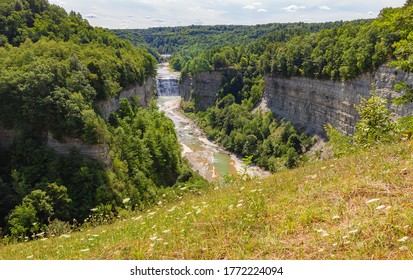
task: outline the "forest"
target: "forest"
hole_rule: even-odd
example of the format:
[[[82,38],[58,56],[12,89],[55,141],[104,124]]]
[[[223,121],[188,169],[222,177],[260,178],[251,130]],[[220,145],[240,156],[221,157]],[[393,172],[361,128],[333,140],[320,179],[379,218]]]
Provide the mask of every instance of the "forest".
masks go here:
[[[111,220],[121,211],[127,209],[142,209],[156,202],[159,196],[174,192],[176,186],[198,187],[204,181],[193,172],[181,156],[181,151],[172,122],[157,110],[155,103],[146,108],[139,108],[137,100],[121,100],[120,108],[106,122],[96,103],[117,96],[124,89],[143,84],[146,80],[156,75],[157,61],[147,50],[135,47],[130,42],[120,39],[107,30],[92,27],[79,13],[69,12],[44,0],[6,0],[0,2],[0,129],[14,130],[17,137],[8,149],[0,147],[0,236],[21,241],[34,238],[39,234],[50,235],[60,228],[69,227],[95,219]],[[102,163],[84,157],[74,148],[68,157],[60,155],[44,144],[49,132],[57,140],[78,139],[85,143],[107,145],[110,162],[109,168]]]
[[[268,75],[285,77],[300,76],[315,79],[328,79],[336,81],[344,81],[372,71],[385,63],[411,73],[411,59],[413,52],[411,41],[413,7],[411,1],[407,1],[403,8],[384,8],[376,19],[307,24],[301,23],[248,26],[197,26],[166,28],[153,28],[142,30],[115,30],[115,34],[139,44],[146,44],[161,53],[169,53],[173,55],[169,61],[172,68],[182,73],[182,78],[204,71],[223,71],[224,75],[221,87],[217,95],[215,107],[210,108],[204,112],[199,112],[191,101],[183,106],[183,110],[195,117],[210,139],[217,141],[226,148],[244,157],[251,156],[254,163],[272,171],[298,166],[301,161],[306,160],[305,153],[314,142],[312,138],[285,121],[272,114],[265,114],[253,109],[261,102],[264,92],[264,76]],[[412,102],[411,89],[401,85],[396,90],[405,94],[395,102]],[[401,122],[410,123],[405,118]]]

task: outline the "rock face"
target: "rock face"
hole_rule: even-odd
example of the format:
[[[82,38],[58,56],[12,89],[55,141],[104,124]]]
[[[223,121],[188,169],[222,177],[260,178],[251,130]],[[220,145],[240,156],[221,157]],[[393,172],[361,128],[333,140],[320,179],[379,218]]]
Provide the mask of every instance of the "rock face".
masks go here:
[[[179,86],[179,91],[182,98],[186,101],[192,99],[195,104],[195,108],[202,111],[214,106],[218,90],[221,86],[224,72],[220,71],[209,71],[195,74],[182,80]]]
[[[72,149],[77,149],[82,156],[90,158],[101,162],[105,164],[105,166],[110,166],[110,160],[108,155],[109,147],[105,144],[95,144],[93,145],[87,144],[78,139],[66,138],[62,141],[58,141],[54,139],[50,131],[47,136],[47,146],[48,146],[55,150],[58,154],[68,156]]]
[[[324,136],[324,125],[331,124],[342,133],[349,135],[354,134],[359,115],[354,106],[360,104],[361,98],[370,98],[373,88],[378,95],[390,100],[401,95],[393,90],[394,86],[400,81],[404,81],[409,84],[413,84],[413,75],[388,66],[381,66],[373,73],[367,73],[346,82],[326,80],[320,80],[301,77],[293,77],[292,78],[265,76],[265,102],[271,111],[301,127],[308,132]],[[195,102],[196,110],[205,110],[215,104],[216,95],[222,83],[223,71],[197,73],[183,80],[180,85],[180,92],[183,99],[187,101],[192,98]],[[405,116],[413,113],[413,104],[409,103],[399,107],[391,106],[392,111],[398,116]]]
[[[348,135],[354,134],[355,130],[354,127],[359,117],[354,105],[360,104],[361,97],[366,98],[370,96],[374,86],[375,91],[378,95],[390,100],[400,95],[392,90],[398,81],[404,81],[410,84],[413,84],[413,75],[387,66],[382,66],[374,73],[365,74],[355,79],[343,82],[338,82],[327,80],[317,80],[300,77],[296,77],[286,78],[265,76],[265,98],[270,109],[278,115],[291,121],[295,124],[301,126],[309,132],[324,135],[324,125],[330,123],[341,132]],[[399,116],[403,116],[413,113],[413,104],[407,104],[398,108],[392,106],[392,111]]]
[[[154,95],[156,88],[156,78],[151,77],[146,80],[142,86],[138,85],[124,90],[120,93],[118,97],[113,97],[108,100],[98,102],[97,106],[100,111],[105,119],[108,120],[110,113],[118,110],[120,106],[120,100],[123,98],[130,100],[135,97],[137,97],[139,101],[139,105],[143,107],[147,107],[150,100],[156,95]]]
[[[6,149],[12,145],[13,141],[18,135],[16,131],[12,130],[7,130],[0,127],[0,149]]]
[[[110,160],[108,156],[109,147],[105,144],[99,144],[93,145],[87,144],[78,139],[66,138],[61,142],[57,141],[49,131],[45,141],[47,145],[55,150],[59,154],[64,155],[68,155],[73,148],[79,149],[80,154],[91,159],[103,162],[106,166],[110,166]],[[130,100],[135,97],[139,97],[139,106],[147,107],[152,97],[153,99],[156,86],[156,78],[150,78],[145,81],[144,86],[138,86],[124,90],[120,93],[118,97],[105,101],[100,102],[96,105],[106,120],[109,118],[111,112],[118,110],[120,106],[120,99],[125,98]],[[9,148],[13,142],[14,139],[18,136],[18,132],[11,130],[5,130],[0,127],[0,148],[5,149]]]

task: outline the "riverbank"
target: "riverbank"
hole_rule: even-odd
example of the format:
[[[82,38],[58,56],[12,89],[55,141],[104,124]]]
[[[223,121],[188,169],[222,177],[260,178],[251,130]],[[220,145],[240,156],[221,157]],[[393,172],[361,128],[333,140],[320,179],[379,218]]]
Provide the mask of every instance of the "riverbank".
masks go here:
[[[241,159],[230,153],[215,143],[209,140],[203,132],[194,121],[181,114],[180,109],[181,97],[159,97],[158,102],[160,109],[165,112],[166,116],[173,120],[175,124],[179,141],[183,148],[183,156],[188,159],[193,168],[198,171],[201,175],[209,181],[218,181],[228,174],[234,176],[240,176],[245,174],[251,177],[260,177],[258,178],[268,177],[270,173],[256,166],[246,166]]]

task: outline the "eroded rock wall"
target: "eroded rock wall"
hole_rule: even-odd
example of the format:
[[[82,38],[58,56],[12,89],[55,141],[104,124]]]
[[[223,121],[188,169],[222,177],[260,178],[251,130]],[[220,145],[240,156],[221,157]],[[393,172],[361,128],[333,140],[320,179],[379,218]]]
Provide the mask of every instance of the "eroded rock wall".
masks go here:
[[[62,141],[56,140],[50,132],[48,132],[46,142],[47,145],[55,150],[59,154],[64,155],[68,155],[73,148],[79,149],[80,154],[91,159],[103,162],[106,166],[110,166],[110,160],[108,155],[109,147],[105,144],[99,144],[93,145],[87,144],[78,139],[66,138]],[[135,97],[138,97],[140,106],[147,107],[150,101],[154,96],[156,85],[156,78],[150,78],[145,81],[144,85],[132,87],[121,92],[118,97],[97,103],[98,109],[106,120],[109,118],[111,112],[118,110],[120,106],[120,99],[125,98],[130,100]],[[14,139],[18,136],[18,132],[12,130],[8,130],[0,128],[0,148],[5,149],[9,148],[13,142]]]
[[[182,98],[186,101],[192,99],[195,104],[195,109],[203,111],[210,107],[214,106],[218,90],[221,86],[224,72],[220,71],[208,71],[195,74],[193,76],[184,78],[181,82],[179,86],[179,91]]]
[[[137,97],[139,101],[139,105],[143,107],[147,107],[151,99],[155,96],[156,84],[156,79],[152,77],[146,80],[142,86],[139,85],[125,89],[120,93],[118,97],[113,97],[108,100],[98,102],[97,106],[106,120],[108,119],[111,113],[118,110],[120,106],[120,100],[123,98],[130,100],[135,97]]]
[[[295,124],[301,126],[309,132],[324,135],[324,125],[331,124],[341,132],[350,135],[355,133],[355,125],[359,118],[355,106],[360,104],[361,97],[368,98],[371,94],[373,88],[378,95],[389,99],[389,101],[401,94],[393,91],[394,86],[401,80],[411,84],[413,83],[413,75],[387,66],[382,66],[373,73],[369,73],[348,81],[341,82],[326,80],[319,80],[300,77],[296,77],[286,78],[265,76],[265,98],[270,109],[278,115],[291,121]],[[399,116],[402,116],[413,113],[413,107],[411,103],[400,107],[391,106],[394,113]]]

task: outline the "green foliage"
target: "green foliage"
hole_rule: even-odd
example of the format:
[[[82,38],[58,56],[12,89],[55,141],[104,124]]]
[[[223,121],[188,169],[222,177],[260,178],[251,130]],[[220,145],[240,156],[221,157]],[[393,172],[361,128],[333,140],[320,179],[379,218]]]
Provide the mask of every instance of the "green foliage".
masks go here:
[[[344,135],[342,134],[330,124],[329,124],[325,126],[325,130],[329,141],[328,145],[332,147],[333,155],[334,157],[338,158],[351,153],[355,151],[356,147],[354,144],[354,140],[353,137]]]
[[[89,143],[105,142],[107,138],[107,129],[104,122],[94,109],[96,101],[118,95],[122,88],[137,84],[142,84],[148,76],[153,76],[156,72],[156,61],[152,56],[100,28],[93,28],[75,12],[68,14],[63,9],[42,0],[22,0],[17,2],[9,0],[0,7],[0,27],[1,41],[7,40],[0,49],[0,125],[20,130],[28,136],[38,135],[40,131],[51,131],[57,139],[66,136],[80,138]]]
[[[197,112],[198,122],[204,130],[208,137],[218,142],[227,149],[243,157],[248,158],[256,164],[269,170],[274,171],[285,168],[291,168],[297,166],[301,156],[311,145],[308,135],[304,134],[299,135],[294,127],[288,122],[284,123],[280,122],[270,113],[263,113],[259,110],[253,114],[250,110],[252,108],[245,102],[241,105],[233,103],[234,97],[230,94],[217,103],[217,106],[210,108],[205,112]],[[232,102],[226,102],[226,100],[232,100]]]
[[[375,95],[367,100],[363,98],[360,105],[355,107],[357,110],[361,117],[360,121],[356,124],[356,128],[355,139],[358,144],[367,145],[371,145],[380,143],[384,143],[392,141],[394,136],[392,133],[394,129],[394,123],[391,119],[390,110],[386,106],[387,100]]]
[[[394,88],[395,91],[404,93],[399,97],[393,99],[392,103],[396,105],[402,105],[411,102],[413,102],[413,86],[406,83],[402,81],[400,81]]]
[[[374,94],[368,99],[362,99],[361,104],[355,107],[360,115],[360,119],[357,123],[355,128],[357,130],[354,136],[347,136],[343,135],[334,128],[330,124],[325,127],[326,133],[328,137],[330,146],[332,146],[333,152],[335,157],[339,157],[348,154],[356,152],[364,148],[373,146],[378,144],[389,143],[393,142],[401,138],[401,136],[405,135],[409,138],[413,130],[413,120],[412,116],[403,117],[395,121],[392,120],[390,111],[387,106],[387,100]]]

